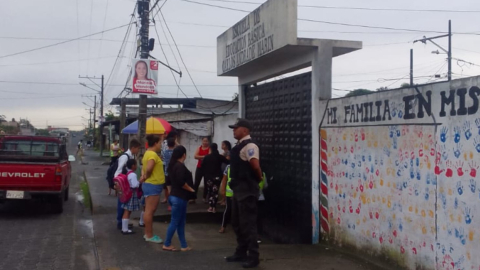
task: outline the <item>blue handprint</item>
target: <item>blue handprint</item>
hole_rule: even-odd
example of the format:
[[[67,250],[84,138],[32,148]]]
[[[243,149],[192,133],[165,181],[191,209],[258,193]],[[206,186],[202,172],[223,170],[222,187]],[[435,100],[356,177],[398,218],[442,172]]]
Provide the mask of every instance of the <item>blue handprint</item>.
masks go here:
[[[410,178],[413,179],[415,178],[415,175],[413,167],[410,167]]]
[[[371,162],[372,160],[372,156],[370,154],[368,157],[368,161]]]
[[[476,191],[476,181],[474,179],[470,179],[470,183],[469,186],[472,193],[475,193]]]
[[[430,196],[429,192],[429,188],[427,187],[425,190],[425,200],[428,201],[429,199],[429,194]]]
[[[470,121],[466,121],[463,128],[464,130],[464,134],[467,140],[468,140],[472,137],[471,126]]]
[[[401,119],[403,116],[403,111],[400,109],[398,113],[398,117]]]
[[[470,224],[471,224],[472,220],[471,209],[467,207],[465,209],[464,215],[465,213],[465,221],[467,225]]]
[[[392,108],[392,114],[391,112],[393,118],[394,117],[397,115],[397,109],[394,102],[393,104],[392,102],[392,106],[393,110]],[[480,120],[479,121],[480,123]],[[479,132],[480,134],[480,131]]]
[[[351,164],[351,168],[355,168],[355,163],[353,161]]]
[[[459,158],[461,154],[461,151],[463,147],[461,144],[457,143],[456,148],[454,148],[454,154],[456,158]]]
[[[419,196],[419,185],[417,184],[414,185],[414,190],[415,196]]]
[[[404,181],[406,182],[403,182],[403,188],[407,188],[408,186],[408,182]]]
[[[384,154],[388,156],[389,158],[390,156],[390,151],[386,145],[383,150],[384,150]],[[480,154],[480,149],[479,152]]]
[[[461,228],[459,230],[455,229],[455,234],[456,238],[457,238],[461,241],[462,245],[465,245],[466,243],[465,235],[464,230],[465,229]]]
[[[400,161],[399,160],[395,160],[395,165],[398,167],[400,165]]]
[[[458,203],[458,198],[455,198],[454,201],[454,208],[455,210],[458,209],[458,205],[459,201]]]
[[[420,160],[417,156],[416,161],[416,165],[418,168],[420,164]]]
[[[414,168],[413,167],[413,159],[411,159],[410,162],[410,167]]]
[[[442,157],[444,160],[448,160],[448,153],[446,149],[446,145],[442,145],[440,148],[440,149],[442,153]]]
[[[383,166],[384,165],[384,161],[382,157],[380,160],[380,165]]]
[[[478,153],[480,153],[480,138],[475,138],[474,143],[474,145]]]
[[[408,168],[408,163],[406,160],[404,163],[404,167],[405,169]]]
[[[358,167],[361,167],[362,165],[362,163],[359,159],[358,163]]]
[[[461,138],[460,131],[461,133],[460,127],[456,126],[458,127],[454,127],[454,141],[455,143],[459,143]]]
[[[397,149],[398,145],[397,140],[395,137],[393,140],[393,149]]]
[[[403,231],[403,226],[402,221],[403,220],[399,219],[399,223],[398,227],[401,232]]]
[[[447,135],[448,129],[447,127],[442,127],[440,135],[440,140],[444,143],[445,143],[447,139]]]
[[[442,207],[445,211],[447,202],[446,195],[444,193],[440,193],[440,198],[442,202]]]
[[[401,135],[401,132],[398,128],[396,131],[397,138],[398,137],[402,136]],[[399,117],[401,118],[400,115]]]
[[[461,195],[463,194],[463,186],[461,182],[459,181],[458,181],[456,186],[458,194]]]
[[[421,175],[420,170],[417,169],[416,174],[416,176],[417,180],[421,180]]]
[[[403,170],[399,169],[397,171],[397,176],[400,176],[398,177],[402,176],[402,171]]]
[[[476,125],[478,129],[478,135],[480,135],[480,118],[477,118],[475,121]]]
[[[373,174],[374,171],[374,167],[373,164],[371,164],[370,170]]]
[[[428,186],[431,182],[430,175],[428,172],[426,176],[426,182]]]
[[[397,126],[389,126],[389,137],[392,138],[393,138],[395,133],[396,127]]]
[[[362,161],[365,162],[365,155],[362,156]]]

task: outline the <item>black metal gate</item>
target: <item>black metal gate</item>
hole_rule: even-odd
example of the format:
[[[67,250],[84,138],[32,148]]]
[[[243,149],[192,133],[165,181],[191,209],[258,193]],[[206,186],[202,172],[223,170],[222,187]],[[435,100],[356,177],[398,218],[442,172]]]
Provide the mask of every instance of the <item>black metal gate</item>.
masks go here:
[[[288,243],[312,243],[312,208],[311,204],[312,192],[312,158],[311,95],[311,72],[245,89],[246,91],[246,116],[254,125],[252,136],[259,146],[261,155],[261,165],[268,179],[274,178],[269,183],[269,188],[265,191],[266,201],[266,210],[263,216],[263,223],[264,233],[277,242]]]

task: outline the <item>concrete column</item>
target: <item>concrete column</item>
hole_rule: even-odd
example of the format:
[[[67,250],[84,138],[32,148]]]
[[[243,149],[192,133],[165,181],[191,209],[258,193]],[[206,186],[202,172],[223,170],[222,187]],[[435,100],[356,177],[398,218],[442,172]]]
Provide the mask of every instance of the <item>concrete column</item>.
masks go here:
[[[244,87],[241,83],[241,79],[239,78],[239,86],[238,94],[239,94],[238,98],[239,112],[239,116],[240,118],[244,118],[246,113],[246,98],[245,94]]]
[[[332,66],[333,50],[331,41],[322,41],[317,51],[313,52],[312,69],[312,223],[313,227],[312,238],[312,244],[318,244],[320,236],[321,220],[319,205],[320,203],[320,140],[319,127],[325,112],[326,108],[320,104],[320,100],[329,100],[332,96]]]

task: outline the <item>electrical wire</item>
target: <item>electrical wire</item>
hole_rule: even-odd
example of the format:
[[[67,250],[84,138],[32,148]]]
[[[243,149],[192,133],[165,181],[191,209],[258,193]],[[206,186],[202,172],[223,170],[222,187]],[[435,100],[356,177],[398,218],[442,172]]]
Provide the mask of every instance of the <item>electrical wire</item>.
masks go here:
[[[106,1],[106,6],[105,11],[103,25],[102,30],[106,29],[105,28],[106,22],[108,11],[109,4],[109,0]],[[100,56],[102,52],[103,38],[103,34],[102,32],[100,39],[100,47],[98,56]],[[94,72],[95,74],[98,66],[98,59],[97,59],[95,67],[95,70]]]
[[[27,53],[44,49],[52,47],[71,42],[82,39],[88,37],[97,35],[103,33],[108,32],[122,28],[131,25],[129,24],[131,23],[127,24],[116,27],[110,29],[95,33],[80,37],[52,44],[45,46],[40,47],[19,52],[0,56],[0,59]]]
[[[93,14],[93,0],[91,0],[91,6],[90,15],[89,32],[91,33],[92,22]],[[89,41],[88,45],[87,54],[87,58],[91,57],[90,56],[90,48],[91,42]],[[88,60],[87,65],[87,75],[89,72],[89,63],[90,63]]]
[[[91,60],[104,59],[110,58],[114,58],[117,56],[104,56],[106,57],[92,58],[81,59],[69,60],[60,61],[48,62],[39,62],[33,63],[15,64],[6,64],[0,65],[0,67],[4,67],[21,66],[40,65],[57,64],[62,63],[79,62]]]
[[[120,47],[120,49],[118,54],[111,71],[109,76],[105,85],[105,91],[106,93],[109,89],[108,88],[110,82],[112,78],[112,75],[116,67],[121,54],[124,49],[125,43],[128,37],[132,27],[131,27],[135,18],[135,11],[137,7],[137,5],[135,5],[135,7],[132,16],[131,14],[131,19],[128,27],[122,44]]]
[[[328,21],[318,20],[299,18],[298,21],[312,22],[319,23],[334,25],[339,25],[343,26],[356,27],[374,29],[390,30],[399,31],[413,32],[428,33],[434,33],[444,34],[448,33],[444,31],[424,30],[417,29],[399,28],[390,27],[376,26],[354,24],[334,22]],[[227,7],[198,2],[190,0],[181,0],[181,1],[212,7],[219,8],[223,9],[236,11],[250,13],[251,11],[234,8]],[[473,35],[480,35],[480,33],[476,32],[457,32],[452,34]]]
[[[170,35],[171,36],[176,48],[180,58],[181,62],[182,62],[189,77],[195,87],[196,90],[200,96],[201,98],[202,96],[202,95],[199,90],[194,81],[184,60],[177,44],[173,35],[163,14],[160,9],[160,14]]]
[[[413,9],[391,8],[379,8],[357,7],[349,7],[329,6],[307,5],[298,5],[299,7],[306,8],[329,9],[352,10],[376,11],[384,11],[407,12],[425,12],[448,13],[480,13],[480,10],[456,10],[434,9]],[[245,1],[231,0],[206,0],[204,1],[217,2],[229,3],[246,4],[260,5],[264,3],[262,3]]]

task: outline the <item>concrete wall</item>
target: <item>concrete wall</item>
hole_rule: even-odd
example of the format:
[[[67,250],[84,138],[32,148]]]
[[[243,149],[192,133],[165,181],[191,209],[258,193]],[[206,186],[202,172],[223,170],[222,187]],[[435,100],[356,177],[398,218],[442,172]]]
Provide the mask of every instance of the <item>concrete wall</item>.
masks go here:
[[[180,131],[179,142],[182,145],[186,148],[187,153],[187,157],[185,163],[186,167],[192,172],[193,176],[194,176],[196,168],[197,162],[194,158],[195,151],[200,147],[201,143],[201,137],[195,135],[189,132],[184,131]],[[203,182],[202,180],[202,184],[203,186]]]
[[[235,114],[230,114],[232,115],[219,116],[214,118],[212,143],[213,142],[218,144],[220,149],[222,141],[227,140],[232,144],[232,148],[235,145],[236,141],[233,136],[233,131],[227,126],[234,124],[239,115]],[[222,153],[221,149],[219,153]]]
[[[322,237],[340,246],[350,246],[374,255],[383,255],[410,269],[480,269],[480,179],[477,172],[480,167],[480,114],[478,110],[480,90],[480,76],[410,89],[387,91],[359,97],[330,100],[321,131],[321,185]],[[326,107],[328,102],[322,102],[322,106]],[[318,113],[323,117],[324,111]]]

